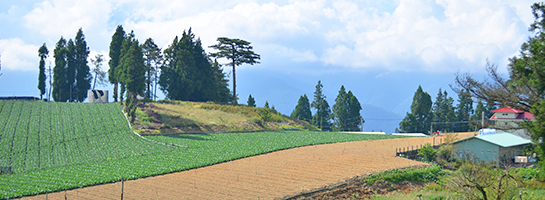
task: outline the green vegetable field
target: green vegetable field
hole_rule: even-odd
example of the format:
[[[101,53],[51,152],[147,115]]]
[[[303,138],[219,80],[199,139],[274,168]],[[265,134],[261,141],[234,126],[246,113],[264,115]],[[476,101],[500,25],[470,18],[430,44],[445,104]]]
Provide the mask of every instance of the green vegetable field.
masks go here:
[[[152,142],[139,137],[131,131],[122,112],[122,107],[116,104],[61,103],[32,101],[0,101],[0,166],[5,167],[11,166],[13,173],[0,175],[0,198],[11,198],[88,186],[128,179],[133,179],[186,170],[278,150],[316,144],[391,138],[396,136],[380,135],[367,135],[327,132],[286,131],[281,132],[228,133],[206,134],[190,134],[166,136],[151,136],[146,138],[159,142],[188,147],[184,148]]]

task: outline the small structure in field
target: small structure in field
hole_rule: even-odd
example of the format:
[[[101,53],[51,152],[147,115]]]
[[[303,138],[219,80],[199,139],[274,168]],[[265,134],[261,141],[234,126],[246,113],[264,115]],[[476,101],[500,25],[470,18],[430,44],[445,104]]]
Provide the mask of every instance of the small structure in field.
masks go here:
[[[427,137],[429,136],[423,133],[391,133],[391,135],[407,136],[418,137]]]
[[[495,133],[497,134],[479,135],[454,142],[453,143],[456,153],[459,158],[469,159],[476,162],[494,162],[497,166],[500,163],[514,163],[516,157],[522,155],[523,147],[531,143],[531,141],[510,133]]]
[[[88,102],[91,103],[108,103],[108,90],[88,90],[88,96],[87,94]]]
[[[377,134],[384,135],[387,133],[383,132],[346,132],[344,133],[359,134]]]

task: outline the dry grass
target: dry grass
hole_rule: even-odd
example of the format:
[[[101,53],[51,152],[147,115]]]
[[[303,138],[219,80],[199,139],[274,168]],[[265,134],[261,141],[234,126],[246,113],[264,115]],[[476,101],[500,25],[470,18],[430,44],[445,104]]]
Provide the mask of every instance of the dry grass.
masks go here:
[[[160,115],[165,123],[172,124],[178,126],[185,126],[194,124],[223,125],[228,125],[239,124],[246,121],[250,119],[250,117],[233,113],[229,113],[222,111],[218,110],[214,110],[202,109],[200,104],[187,102],[183,102],[179,104],[154,104],[155,109],[153,110]],[[164,120],[172,120],[168,122]]]
[[[208,102],[166,101],[161,101],[145,104],[138,105],[141,112],[137,112],[137,123],[134,127],[142,134],[170,134],[193,133],[207,133],[228,132],[251,131],[270,130],[293,129],[298,129],[307,130],[313,128],[306,122],[294,120],[277,112],[268,109],[244,106],[222,105]],[[264,110],[267,114],[267,120],[262,117]]]

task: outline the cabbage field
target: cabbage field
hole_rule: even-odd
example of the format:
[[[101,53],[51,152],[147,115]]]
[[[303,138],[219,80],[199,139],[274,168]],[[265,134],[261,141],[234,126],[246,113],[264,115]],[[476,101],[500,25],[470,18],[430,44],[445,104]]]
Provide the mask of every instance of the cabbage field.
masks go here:
[[[11,174],[0,174],[0,199],[32,195],[119,181],[123,179],[128,180],[186,170],[278,150],[316,144],[378,139],[393,138],[397,136],[379,135],[365,135],[344,133],[293,131],[241,133],[190,134],[166,136],[151,136],[144,139],[133,133],[118,104],[61,103],[33,101],[0,101],[0,167],[11,167]],[[181,148],[177,146],[184,146],[188,148]]]
[[[61,103],[32,101],[0,101],[0,166],[11,168],[11,172],[18,173],[32,170],[71,165],[86,164],[115,159],[167,150],[165,146],[159,145],[146,141],[132,133],[123,115],[120,111],[121,107],[116,104]]]

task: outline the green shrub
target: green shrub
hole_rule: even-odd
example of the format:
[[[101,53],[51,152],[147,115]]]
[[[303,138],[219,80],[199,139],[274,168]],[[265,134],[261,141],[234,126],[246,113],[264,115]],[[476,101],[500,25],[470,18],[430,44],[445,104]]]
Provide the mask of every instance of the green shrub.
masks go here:
[[[418,155],[423,156],[423,157],[422,161],[427,162],[432,162],[434,161],[437,154],[437,150],[429,143],[427,143],[418,153]]]
[[[394,183],[398,183],[403,181],[422,182],[437,181],[439,176],[441,176],[444,174],[441,169],[439,165],[434,165],[429,167],[416,169],[415,168],[397,169],[392,170],[378,173],[374,175],[370,175],[366,180],[368,184],[372,184],[378,181],[389,181]]]

